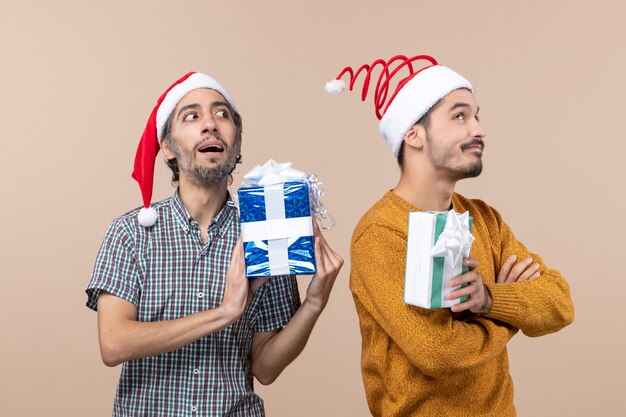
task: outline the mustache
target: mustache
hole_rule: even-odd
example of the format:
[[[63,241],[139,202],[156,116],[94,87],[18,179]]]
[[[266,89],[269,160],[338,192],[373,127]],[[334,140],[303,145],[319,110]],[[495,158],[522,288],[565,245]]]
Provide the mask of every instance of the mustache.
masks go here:
[[[221,145],[226,151],[228,148],[228,146],[219,133],[215,132],[213,133],[205,136],[194,146],[193,150],[196,151],[200,148],[203,143],[210,139],[214,139],[218,140],[221,144]]]
[[[480,145],[483,149],[484,151],[485,145],[485,144],[483,140],[479,139],[474,139],[469,142],[462,145],[461,144],[461,149],[465,149],[473,146]]]

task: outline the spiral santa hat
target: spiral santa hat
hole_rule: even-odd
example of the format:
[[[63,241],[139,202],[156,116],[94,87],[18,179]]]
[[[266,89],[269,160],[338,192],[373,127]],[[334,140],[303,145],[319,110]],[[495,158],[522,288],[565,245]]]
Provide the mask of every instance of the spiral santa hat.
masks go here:
[[[380,120],[380,132],[397,158],[405,133],[430,110],[438,101],[454,90],[461,88],[466,88],[473,92],[473,87],[470,82],[454,71],[444,66],[439,65],[433,57],[426,55],[420,55],[409,57],[402,55],[397,55],[386,61],[380,58],[369,64],[364,64],[355,71],[350,67],[344,68],[334,80],[326,83],[325,90],[329,93],[335,95],[339,94],[346,88],[346,83],[342,78],[345,74],[349,74],[349,90],[352,91],[359,75],[364,72],[363,85],[361,91],[361,100],[365,101],[369,90],[372,73],[380,65],[381,70],[376,83],[374,93],[374,105],[376,117]],[[416,61],[426,61],[426,66],[415,66]],[[395,88],[390,95],[395,82]]]
[[[226,91],[216,80],[205,74],[194,72],[189,72],[170,86],[159,98],[149,118],[137,149],[132,176],[138,183],[142,194],[143,206],[138,215],[138,221],[141,226],[148,227],[155,224],[158,216],[155,209],[150,206],[153,188],[155,159],[160,149],[160,143],[163,138],[163,129],[166,122],[178,103],[187,93],[200,88],[206,88],[218,91],[235,110],[235,104]]]

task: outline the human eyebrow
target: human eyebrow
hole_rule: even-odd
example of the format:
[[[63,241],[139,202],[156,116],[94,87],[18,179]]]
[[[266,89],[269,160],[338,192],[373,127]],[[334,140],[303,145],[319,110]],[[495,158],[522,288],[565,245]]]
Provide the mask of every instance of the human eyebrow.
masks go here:
[[[214,109],[220,107],[225,107],[230,111],[228,112],[232,112],[231,107],[227,102],[221,101],[216,101],[211,103],[211,108]]]
[[[471,107],[469,104],[461,102],[458,102],[456,103],[450,107],[449,112],[451,112],[459,108],[464,108],[471,109]]]
[[[200,108],[200,105],[195,103],[191,104],[181,107],[178,112],[177,118],[186,111],[192,109],[194,109],[195,110]]]

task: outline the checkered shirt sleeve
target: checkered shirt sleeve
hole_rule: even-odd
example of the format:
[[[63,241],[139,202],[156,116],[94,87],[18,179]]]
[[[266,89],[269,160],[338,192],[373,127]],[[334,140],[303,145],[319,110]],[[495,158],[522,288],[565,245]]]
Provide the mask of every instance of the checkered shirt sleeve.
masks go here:
[[[296,279],[294,275],[273,276],[263,285],[268,287],[264,296],[262,302],[255,325],[255,332],[265,332],[279,329],[285,326],[300,306],[301,302]]]
[[[88,298],[86,305],[93,310],[97,310],[98,297],[101,291],[105,291],[137,305],[138,301],[138,275],[134,240],[131,230],[121,217],[112,222],[107,231],[97,257],[90,281],[86,290]]]

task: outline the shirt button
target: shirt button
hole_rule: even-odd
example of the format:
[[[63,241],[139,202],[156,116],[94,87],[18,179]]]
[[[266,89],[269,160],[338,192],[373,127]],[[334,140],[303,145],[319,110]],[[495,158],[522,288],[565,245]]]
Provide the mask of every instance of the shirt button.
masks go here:
[[[197,375],[200,373],[200,370],[197,368],[193,370],[193,373]]]
[[[202,291],[199,291],[197,294],[198,298],[203,298],[204,295]]]
[[[194,404],[192,407],[191,405],[191,410],[192,412],[196,412],[197,410],[197,408]]]

